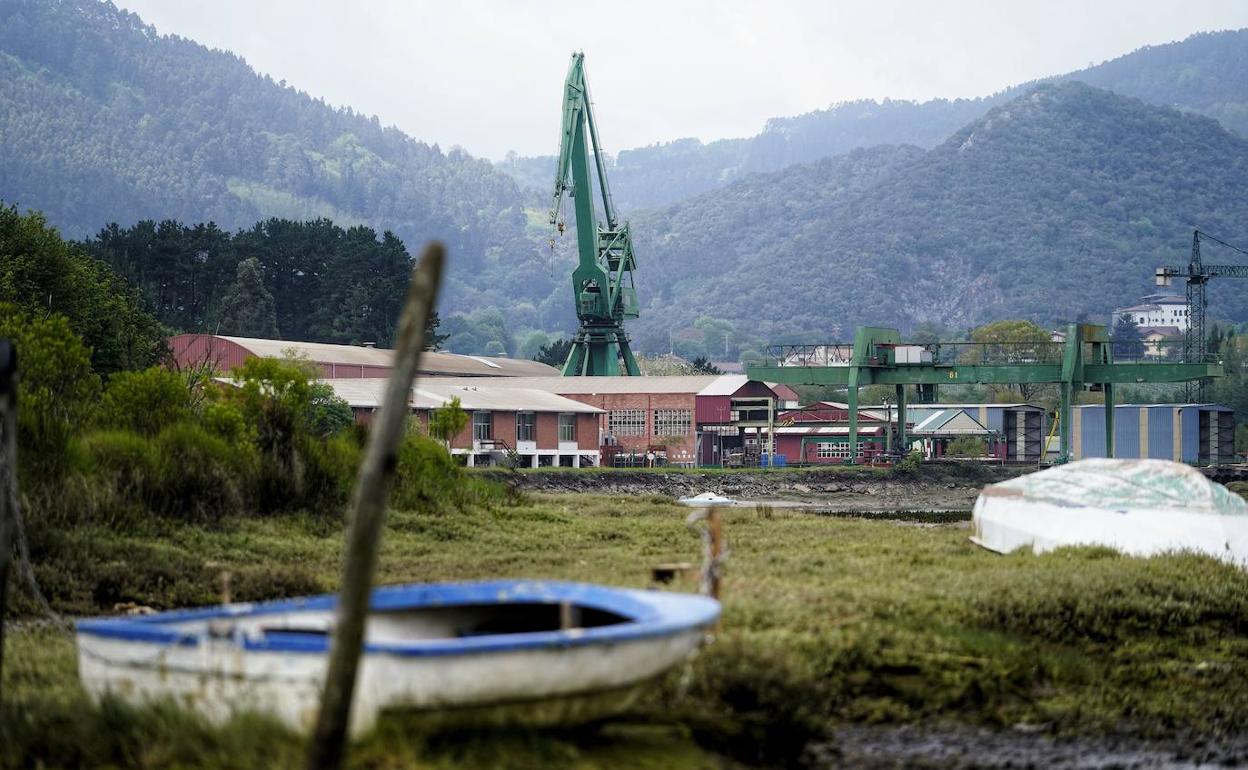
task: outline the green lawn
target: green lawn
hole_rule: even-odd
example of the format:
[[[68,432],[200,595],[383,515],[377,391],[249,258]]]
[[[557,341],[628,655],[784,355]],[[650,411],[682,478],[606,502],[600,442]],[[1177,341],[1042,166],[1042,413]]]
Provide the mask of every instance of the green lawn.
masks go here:
[[[444,736],[416,735],[396,716],[356,747],[351,760],[358,767],[721,767],[736,760],[783,764],[837,721],[892,722],[939,719],[989,726],[1035,725],[1059,733],[1131,732],[1154,737],[1243,735],[1248,722],[1248,574],[1205,558],[1181,555],[1139,561],[1094,548],[1002,557],[972,546],[962,525],[931,526],[831,517],[783,509],[728,511],[726,527],[731,549],[722,632],[689,669],[657,683],[653,696],[625,719],[598,731]],[[234,599],[258,599],[334,588],[341,528],[331,519],[304,517],[230,519],[213,529],[161,522],[139,537],[100,528],[31,532],[38,576],[58,609],[77,614],[111,610],[116,603],[133,602],[161,608],[214,601],[227,571]],[[697,561],[701,545],[684,528],[685,510],[660,497],[531,496],[488,510],[432,515],[397,510],[389,519],[378,578],[384,583],[514,576],[561,578],[645,587],[650,565],[673,560]],[[212,730],[170,709],[131,710],[117,705],[89,706],[77,685],[72,639],[63,632],[28,622],[7,635],[0,762],[7,766],[287,766],[302,760],[299,740],[256,718]],[[30,602],[17,601],[18,611],[32,613]]]

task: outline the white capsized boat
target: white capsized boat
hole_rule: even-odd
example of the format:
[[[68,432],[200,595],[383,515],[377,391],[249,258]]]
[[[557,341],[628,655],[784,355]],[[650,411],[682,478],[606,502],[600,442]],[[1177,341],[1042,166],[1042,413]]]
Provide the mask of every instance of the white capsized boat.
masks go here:
[[[988,486],[981,493],[973,509],[973,541],[989,550],[1004,553],[1029,546],[1038,554],[1063,546],[1092,545],[1111,547],[1129,555],[1148,556],[1171,551],[1200,552],[1248,568],[1248,502],[1188,465],[1164,460],[1086,459]]]
[[[677,502],[690,506],[732,506],[738,504],[735,499],[730,498],[710,492],[705,492],[698,495],[690,497],[679,498]]]
[[[654,677],[687,659],[719,616],[719,602],[703,596],[564,582],[512,581],[409,585],[379,588],[373,594],[349,729],[356,735],[371,727],[382,709],[414,711],[433,724],[489,723],[564,724],[594,720],[627,707]],[[82,621],[77,626],[80,677],[95,698],[109,693],[136,704],[169,697],[219,723],[244,710],[271,715],[297,730],[309,730],[315,721],[326,670],[336,596],[323,596]]]

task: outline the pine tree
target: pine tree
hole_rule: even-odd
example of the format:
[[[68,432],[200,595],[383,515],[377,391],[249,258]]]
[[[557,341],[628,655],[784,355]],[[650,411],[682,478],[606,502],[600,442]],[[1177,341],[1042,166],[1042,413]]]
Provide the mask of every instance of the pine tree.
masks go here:
[[[219,327],[220,332],[239,336],[274,339],[281,339],[277,326],[274,297],[265,287],[258,259],[253,257],[238,262],[235,280],[224,297],[221,309]]]

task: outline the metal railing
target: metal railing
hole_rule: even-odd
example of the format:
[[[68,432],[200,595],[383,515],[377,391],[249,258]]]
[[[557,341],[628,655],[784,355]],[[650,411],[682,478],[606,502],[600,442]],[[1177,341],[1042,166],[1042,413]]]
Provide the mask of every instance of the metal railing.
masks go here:
[[[889,348],[919,348],[922,352],[921,363],[946,366],[955,365],[1061,365],[1066,345],[1061,342],[1037,342],[1012,343],[982,342],[903,343],[873,346],[874,356],[867,358],[866,365],[880,365],[889,359]],[[833,367],[850,365],[853,353],[853,343],[808,343],[773,345],[766,348],[763,359],[745,362],[749,364],[790,367]],[[1183,363],[1183,339],[1147,340],[1125,340],[1110,338],[1112,361],[1116,363]],[[1215,353],[1209,353],[1200,361],[1186,361],[1186,363],[1216,363],[1221,357]],[[1091,343],[1085,343],[1084,361],[1091,361]],[[894,356],[897,365],[907,365],[899,356]]]

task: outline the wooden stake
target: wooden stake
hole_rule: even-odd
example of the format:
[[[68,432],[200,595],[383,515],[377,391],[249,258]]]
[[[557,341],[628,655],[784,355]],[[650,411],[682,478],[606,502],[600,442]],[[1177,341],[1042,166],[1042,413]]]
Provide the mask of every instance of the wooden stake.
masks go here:
[[[710,559],[709,595],[717,601],[720,597],[720,574],[719,563],[723,550],[723,544],[722,521],[721,516],[717,508],[711,507],[708,513],[708,524]]]
[[[336,619],[323,697],[308,756],[308,770],[337,770],[342,763],[350,714],[385,511],[397,465],[397,451],[406,429],[410,408],[410,394],[425,343],[425,325],[435,306],[445,257],[442,244],[429,243],[413,273],[401,319],[393,366],[381,410],[373,423],[370,438],[353,497],[352,512],[344,555],[343,577],[337,605]]]
[[[16,350],[8,340],[0,339],[0,681],[2,681],[4,640],[4,628],[7,609],[6,603],[8,580],[14,548],[14,535],[16,527],[17,481],[16,433],[17,425],[17,361]]]

